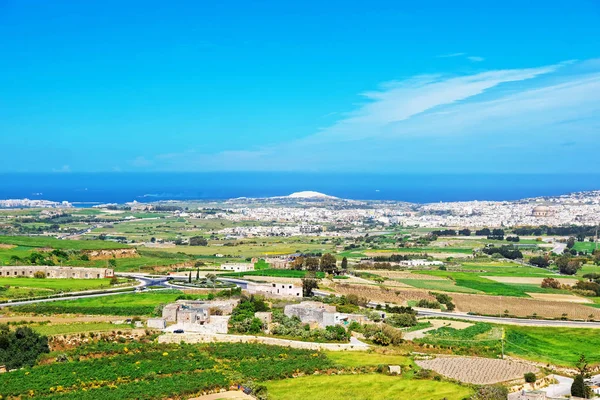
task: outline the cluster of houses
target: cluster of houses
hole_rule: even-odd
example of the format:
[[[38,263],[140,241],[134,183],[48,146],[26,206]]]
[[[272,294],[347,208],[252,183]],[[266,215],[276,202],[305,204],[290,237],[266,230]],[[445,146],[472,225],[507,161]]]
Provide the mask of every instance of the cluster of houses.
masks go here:
[[[228,330],[228,323],[231,313],[240,300],[230,300],[198,301],[181,300],[164,306],[161,318],[152,318],[147,321],[147,326],[151,328],[172,331],[182,330],[188,332],[212,334],[226,334]],[[284,314],[289,317],[296,317],[303,323],[309,324],[313,327],[325,328],[329,326],[340,325],[346,325],[353,321],[364,324],[368,321],[367,317],[361,314],[338,313],[335,306],[313,301],[304,301],[299,303],[286,305],[284,309]],[[256,313],[256,317],[268,325],[273,320],[270,312]],[[380,316],[385,319],[385,312]]]

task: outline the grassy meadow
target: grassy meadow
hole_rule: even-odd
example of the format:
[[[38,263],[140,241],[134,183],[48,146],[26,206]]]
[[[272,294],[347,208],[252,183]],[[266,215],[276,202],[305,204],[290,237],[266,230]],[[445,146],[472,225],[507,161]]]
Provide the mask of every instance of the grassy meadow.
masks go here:
[[[388,376],[377,374],[366,374],[362,375],[330,375],[314,376],[266,382],[270,398],[274,400],[303,400],[311,398],[317,393],[320,398],[331,400],[375,400],[404,399],[437,400],[441,399],[454,400],[461,400],[470,396],[474,390],[467,387],[449,382],[410,379],[404,376],[400,377]]]
[[[46,315],[53,314],[75,314],[98,315],[146,316],[152,316],[157,306],[173,302],[183,295],[182,291],[174,290],[162,290],[154,292],[133,293],[87,298],[40,303],[11,307],[12,311],[16,312],[42,314]],[[194,295],[193,298],[204,298],[207,296],[201,295]]]

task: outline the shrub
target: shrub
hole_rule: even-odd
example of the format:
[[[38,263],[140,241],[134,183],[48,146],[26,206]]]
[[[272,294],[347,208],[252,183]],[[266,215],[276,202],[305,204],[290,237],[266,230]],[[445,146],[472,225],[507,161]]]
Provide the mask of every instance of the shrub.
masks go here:
[[[508,396],[508,390],[506,387],[493,385],[486,385],[484,386],[480,386],[477,390],[475,394],[471,398],[471,400],[506,400]]]
[[[530,383],[534,383],[537,379],[535,373],[531,372],[528,372],[524,374],[524,376],[525,382]]]
[[[373,335],[372,341],[376,344],[383,346],[387,346],[391,343],[391,339],[381,331],[380,331]]]
[[[415,314],[404,313],[402,314],[392,314],[386,318],[386,323],[387,323],[395,327],[408,327],[417,325],[417,320]]]
[[[397,345],[401,343],[402,343],[402,332],[399,330],[388,325],[384,324],[382,327],[382,331],[386,336],[390,338],[390,341],[392,345]]]
[[[581,296],[590,297],[594,297],[597,295],[596,292],[590,290],[574,289],[573,288],[572,292]]]
[[[36,271],[34,274],[34,278],[41,279],[42,279],[46,278],[46,274],[42,271]]]
[[[439,309],[440,307],[440,303],[437,301],[432,301],[424,299],[418,300],[417,307],[435,309]]]
[[[575,289],[590,291],[592,291],[597,295],[595,296],[600,296],[600,284],[593,282],[582,281],[578,281],[574,286]]]
[[[544,278],[541,284],[541,287],[544,288],[548,288],[559,289],[561,288],[561,284],[560,283],[557,279],[551,278]]]

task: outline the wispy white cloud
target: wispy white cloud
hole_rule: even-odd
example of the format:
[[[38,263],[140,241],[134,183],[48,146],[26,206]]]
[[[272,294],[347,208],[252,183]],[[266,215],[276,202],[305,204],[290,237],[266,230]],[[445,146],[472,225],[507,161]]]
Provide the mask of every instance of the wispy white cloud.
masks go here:
[[[485,60],[485,58],[480,56],[474,56],[464,52],[458,52],[454,53],[444,54],[436,56],[436,58],[450,58],[463,57],[472,62],[481,62]]]
[[[504,83],[528,80],[555,71],[559,68],[560,64],[537,68],[489,71],[473,75],[447,78],[440,76],[419,76],[400,82],[396,81],[385,83],[380,90],[366,93],[361,95],[369,101],[333,125],[306,139],[313,142],[354,140],[377,137],[381,132],[381,128],[393,123],[407,120],[417,115],[444,105],[451,104],[471,98],[481,94]]]
[[[449,58],[465,56],[467,54],[463,52],[457,52],[455,53],[454,53],[438,55],[437,58]]]
[[[461,76],[423,75],[382,84],[378,89],[361,95],[365,101],[349,113],[339,113],[335,123],[301,139],[269,146],[238,150],[233,149],[210,154],[185,152],[167,157],[174,169],[185,169],[224,170],[308,170],[409,171],[437,167],[445,171],[473,168],[474,163],[489,171],[527,170],[533,172],[563,171],[561,163],[541,163],[534,161],[561,157],[562,152],[577,152],[580,156],[571,159],[569,168],[588,171],[600,168],[600,163],[595,156],[600,149],[596,139],[600,126],[600,63],[587,62],[566,62],[537,68],[494,70]]]
[[[476,56],[469,56],[466,58],[470,61],[475,62],[481,62],[485,60],[485,58],[484,57]]]

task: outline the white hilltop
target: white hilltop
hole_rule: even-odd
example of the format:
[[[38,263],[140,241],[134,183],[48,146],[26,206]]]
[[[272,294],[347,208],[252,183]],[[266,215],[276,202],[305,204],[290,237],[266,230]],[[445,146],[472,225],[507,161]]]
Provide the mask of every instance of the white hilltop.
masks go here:
[[[291,198],[300,198],[319,199],[337,199],[337,197],[332,196],[324,194],[319,192],[311,191],[299,191],[301,192],[296,192],[291,194],[286,197]]]

